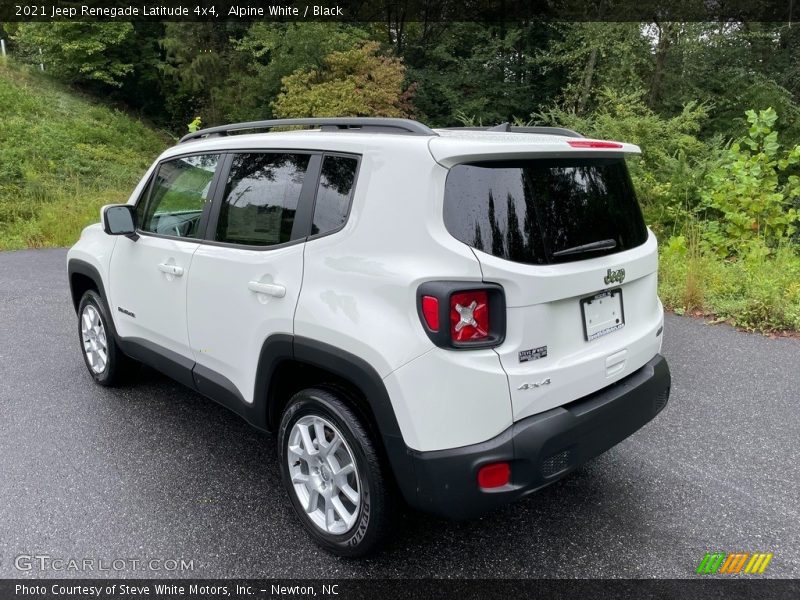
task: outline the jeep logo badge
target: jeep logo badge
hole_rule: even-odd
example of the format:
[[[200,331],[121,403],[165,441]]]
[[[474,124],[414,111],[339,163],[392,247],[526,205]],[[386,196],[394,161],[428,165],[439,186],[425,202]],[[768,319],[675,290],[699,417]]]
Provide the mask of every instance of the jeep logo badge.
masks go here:
[[[605,284],[618,283],[622,283],[625,278],[625,270],[626,269],[622,268],[617,270],[608,269],[607,274],[604,278]]]

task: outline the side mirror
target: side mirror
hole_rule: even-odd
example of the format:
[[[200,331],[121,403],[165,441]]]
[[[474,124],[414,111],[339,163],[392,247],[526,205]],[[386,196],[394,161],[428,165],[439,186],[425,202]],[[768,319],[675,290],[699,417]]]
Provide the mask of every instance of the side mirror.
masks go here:
[[[134,207],[126,204],[118,205],[106,205],[101,210],[103,228],[106,234],[113,235],[123,235],[135,241],[139,237],[136,231],[135,216]]]

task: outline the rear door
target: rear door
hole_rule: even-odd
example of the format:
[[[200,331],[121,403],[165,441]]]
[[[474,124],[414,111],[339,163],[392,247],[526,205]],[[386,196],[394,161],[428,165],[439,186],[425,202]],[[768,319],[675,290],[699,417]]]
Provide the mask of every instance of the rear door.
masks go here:
[[[480,162],[454,166],[448,176],[445,195],[445,222],[450,233],[474,248],[486,281],[503,285],[507,304],[507,332],[505,342],[496,349],[509,378],[515,419],[523,418],[579,398],[604,387],[638,369],[659,351],[662,310],[657,297],[657,243],[645,226],[623,157],[595,156]]]
[[[226,161],[229,170],[220,183],[221,193],[210,218],[206,242],[195,253],[188,283],[188,323],[190,340],[196,362],[195,376],[199,390],[219,393],[219,387],[248,403],[252,402],[257,364],[263,342],[272,334],[293,334],[293,317],[302,282],[303,268],[303,250],[321,157],[317,154],[291,151],[256,151],[229,154]],[[216,391],[204,387],[215,386]]]

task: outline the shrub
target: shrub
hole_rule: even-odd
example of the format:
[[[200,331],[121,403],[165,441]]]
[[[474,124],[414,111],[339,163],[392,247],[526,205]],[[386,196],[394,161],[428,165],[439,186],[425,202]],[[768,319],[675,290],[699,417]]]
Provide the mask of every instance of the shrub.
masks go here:
[[[708,248],[722,257],[742,254],[751,255],[763,246],[774,248],[791,237],[797,228],[800,215],[792,202],[800,193],[800,178],[790,172],[800,161],[800,145],[783,151],[774,128],[777,118],[776,112],[769,108],[761,111],[747,110],[746,115],[750,125],[748,136],[733,143],[727,151],[719,165],[708,174],[701,195],[705,219],[704,224],[703,239]]]

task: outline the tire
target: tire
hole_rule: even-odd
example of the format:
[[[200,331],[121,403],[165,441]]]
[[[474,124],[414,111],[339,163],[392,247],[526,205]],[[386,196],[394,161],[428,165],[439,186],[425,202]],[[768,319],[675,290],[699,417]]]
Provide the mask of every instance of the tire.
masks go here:
[[[121,352],[116,342],[115,336],[109,324],[111,323],[105,303],[100,295],[95,290],[87,290],[82,297],[78,309],[78,335],[85,364],[92,378],[99,384],[105,386],[116,386],[127,382],[139,364]]]
[[[359,419],[338,393],[316,388],[311,388],[299,392],[291,398],[282,416],[277,439],[282,480],[298,517],[313,540],[330,553],[344,557],[360,557],[375,551],[388,536],[394,509],[389,484],[374,443]],[[306,452],[307,439],[318,454]],[[310,512],[305,509],[311,504],[316,509]],[[303,435],[304,426],[308,434],[306,439]]]

